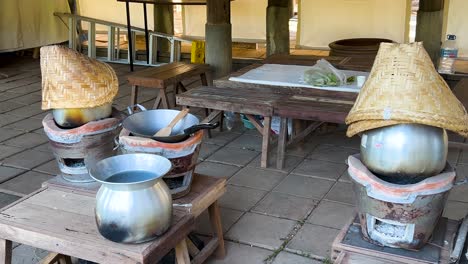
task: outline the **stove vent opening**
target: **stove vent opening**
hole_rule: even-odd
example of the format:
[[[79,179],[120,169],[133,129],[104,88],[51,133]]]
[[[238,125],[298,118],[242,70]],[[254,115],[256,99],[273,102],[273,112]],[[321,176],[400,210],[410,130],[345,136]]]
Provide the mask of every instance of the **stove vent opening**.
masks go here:
[[[185,176],[178,176],[180,177],[168,178],[163,178],[164,181],[171,190],[174,189],[176,189],[182,187],[184,184],[184,180]]]
[[[63,158],[63,164],[67,167],[72,168],[76,168],[85,167],[85,165],[84,158],[72,159],[74,158]]]
[[[370,238],[384,245],[388,245],[390,243],[409,243],[413,241],[415,224],[411,224],[402,223],[393,220],[381,219],[367,214],[367,230]]]
[[[377,232],[381,233],[384,236],[386,236],[394,238],[400,238],[400,239],[404,237],[406,229],[406,225],[393,224],[389,224],[391,223],[384,222],[378,219],[375,220],[374,228]]]

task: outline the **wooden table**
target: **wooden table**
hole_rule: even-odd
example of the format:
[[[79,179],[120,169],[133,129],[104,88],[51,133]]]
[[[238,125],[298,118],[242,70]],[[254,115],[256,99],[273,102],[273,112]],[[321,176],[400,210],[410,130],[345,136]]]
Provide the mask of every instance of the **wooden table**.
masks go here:
[[[9,205],[1,210],[0,219],[0,263],[11,263],[12,251],[12,241],[24,244],[69,256],[73,256],[95,262],[102,263],[155,263],[168,253],[172,248],[176,248],[176,256],[178,263],[187,263],[188,253],[185,237],[194,229],[194,217],[185,211],[177,209],[173,210],[172,226],[164,235],[150,242],[139,244],[121,244],[110,241],[101,236],[97,229],[94,212],[95,202],[94,195],[63,189],[57,189],[45,187]]]
[[[215,87],[199,87],[182,94],[177,95],[177,104],[188,106],[216,109],[208,119],[213,119],[223,111],[231,111],[245,114],[263,136],[261,166],[266,167],[268,163],[268,154],[270,142],[271,126],[271,119],[274,114],[282,118],[278,142],[277,168],[282,170],[284,161],[284,154],[286,146],[296,142],[319,126],[322,122],[343,123],[357,96],[358,93],[330,91],[300,87],[292,87],[258,84],[230,81],[229,77],[237,77],[263,64],[253,64],[222,78],[214,80]],[[304,65],[314,65],[317,59],[326,58],[336,65],[341,65],[342,69],[366,70],[370,69],[371,62],[363,60],[353,66],[350,64],[351,58],[332,57],[281,55],[275,55],[266,59],[263,63],[270,63]],[[288,141],[287,122],[287,118],[317,121]],[[263,125],[254,119],[252,115],[257,115],[265,116]]]
[[[194,216],[196,218],[205,211],[208,210],[213,234],[213,238],[209,240],[203,249],[198,251],[191,245],[191,241],[187,240],[192,258],[192,264],[203,263],[208,257],[214,253],[217,258],[224,258],[225,254],[224,242],[219,207],[217,201],[226,191],[226,179],[196,174],[195,173],[191,186],[190,192],[186,195],[173,201],[173,206],[179,211],[183,211]],[[52,189],[74,191],[83,192],[89,195],[94,196],[101,185],[97,182],[84,184],[80,183],[71,183],[64,180],[60,175],[45,183],[45,185]]]

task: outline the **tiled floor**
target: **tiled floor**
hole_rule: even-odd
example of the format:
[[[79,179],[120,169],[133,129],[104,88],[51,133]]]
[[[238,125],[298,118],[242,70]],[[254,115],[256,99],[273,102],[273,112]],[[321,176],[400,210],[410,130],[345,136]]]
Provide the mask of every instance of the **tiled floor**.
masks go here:
[[[348,155],[359,152],[359,138],[345,138],[343,127],[327,134],[314,135],[301,145],[292,146],[287,151],[285,170],[280,171],[271,166],[267,170],[259,167],[261,139],[257,132],[245,129],[239,121],[231,131],[213,133],[213,137],[204,141],[200,154],[200,163],[197,167],[197,172],[227,179],[227,192],[220,200],[222,218],[226,241],[227,255],[224,260],[209,259],[210,264],[262,263],[287,264],[317,263],[329,257],[331,243],[345,222],[354,214],[353,195],[345,161]],[[0,59],[0,70],[5,69],[13,76],[0,80],[0,207],[40,188],[42,182],[51,178],[58,173],[57,165],[47,145],[47,139],[41,128],[41,121],[45,114],[40,108],[40,96],[41,80],[38,60],[18,57],[3,66]],[[468,199],[465,194],[468,187],[462,186],[452,191],[444,213],[447,217],[458,219],[468,213]],[[120,90],[115,102],[117,109],[124,109],[129,101],[130,88],[125,82],[124,76],[128,73],[128,65],[113,65],[117,72],[121,83]],[[15,263],[34,263],[45,252],[21,245],[14,248]],[[468,154],[452,149],[448,159],[456,166],[460,179],[468,173]],[[197,220],[197,232],[205,235],[210,233],[208,218],[205,213]],[[151,106],[156,91],[149,89],[141,89],[140,100],[145,106]]]

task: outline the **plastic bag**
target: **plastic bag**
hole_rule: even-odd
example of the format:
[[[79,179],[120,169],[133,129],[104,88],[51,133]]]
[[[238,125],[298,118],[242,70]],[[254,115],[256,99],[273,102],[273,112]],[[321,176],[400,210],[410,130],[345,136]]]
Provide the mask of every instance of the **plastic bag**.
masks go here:
[[[337,69],[324,59],[320,59],[317,63],[308,70],[304,72],[304,81],[308,84],[314,86],[340,86],[346,84],[346,75]]]

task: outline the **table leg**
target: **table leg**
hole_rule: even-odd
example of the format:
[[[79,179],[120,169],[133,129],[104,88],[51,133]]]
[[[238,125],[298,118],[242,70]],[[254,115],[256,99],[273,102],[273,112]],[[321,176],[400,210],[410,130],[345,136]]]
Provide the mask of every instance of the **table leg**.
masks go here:
[[[160,89],[160,96],[162,101],[162,105],[164,109],[170,109],[169,103],[166,93],[166,88],[162,88],[164,89]]]
[[[130,71],[134,72],[133,71],[134,69],[133,66],[133,53],[132,34],[131,29],[130,16],[129,3],[130,2],[126,1],[126,12],[127,22],[128,40],[129,57],[130,67]]]
[[[176,256],[176,260],[177,264],[190,264],[190,259],[187,246],[186,241],[187,240],[183,239],[176,245],[175,252]]]
[[[218,246],[215,253],[216,257],[221,259],[225,257],[225,250],[223,234],[220,212],[219,208],[218,203],[216,200],[214,203],[210,205],[208,209],[209,213],[209,216],[212,228],[214,229],[214,234],[218,239]]]
[[[130,106],[131,104],[132,106],[137,104],[138,100],[137,101],[138,95],[138,86],[136,85],[132,85],[131,94]]]
[[[289,120],[285,117],[281,117],[279,136],[278,140],[277,159],[277,169],[278,169],[282,170],[284,166],[284,158],[287,140],[288,132],[288,126],[287,121]]]
[[[262,148],[261,161],[261,167],[265,169],[268,165],[268,158],[269,152],[268,154],[269,148],[270,139],[271,121],[271,117],[267,116],[264,117],[263,132]]]
[[[188,236],[186,239],[186,242],[189,254],[193,258],[195,258],[200,252],[200,251]]]
[[[202,86],[208,86],[208,83],[206,73],[201,73],[200,75]]]
[[[60,259],[59,260],[59,264],[72,264],[72,262],[71,257],[66,255],[62,255]]]
[[[147,63],[148,65],[150,61],[149,54],[149,35],[147,21],[147,14],[146,3],[143,3],[144,21],[145,37],[146,51]]]
[[[12,256],[12,243],[10,240],[0,239],[0,264],[11,264]]]
[[[153,109],[158,109],[162,99],[161,98],[161,91],[162,93],[161,89],[159,92],[158,90],[158,94],[155,100],[153,107]]]

